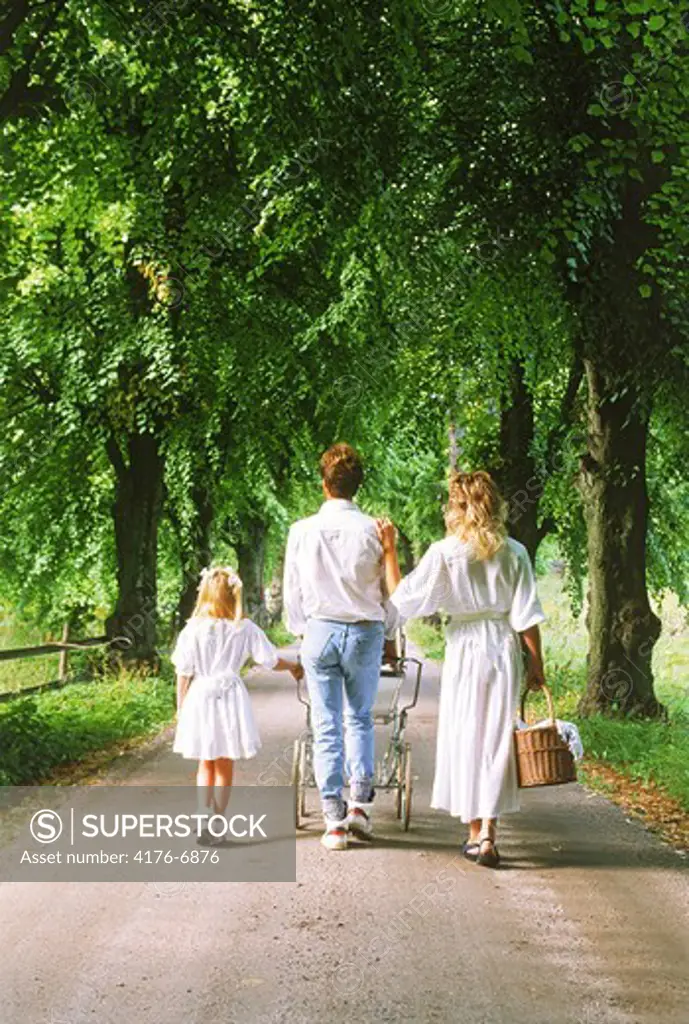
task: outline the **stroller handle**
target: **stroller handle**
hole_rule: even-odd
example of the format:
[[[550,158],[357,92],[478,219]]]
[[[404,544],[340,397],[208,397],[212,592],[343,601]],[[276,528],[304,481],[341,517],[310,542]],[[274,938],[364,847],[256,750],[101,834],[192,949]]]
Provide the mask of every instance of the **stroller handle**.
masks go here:
[[[306,676],[302,676],[301,679],[296,679],[296,686],[297,698],[300,703],[306,707],[310,709],[310,701],[304,696],[303,681]]]
[[[416,666],[416,676],[414,684],[413,695],[411,701],[400,709],[400,712],[403,716],[408,711],[415,707],[418,701],[421,681],[423,664],[419,659],[412,657],[405,657],[398,660],[398,663],[403,670],[407,664],[412,664]]]

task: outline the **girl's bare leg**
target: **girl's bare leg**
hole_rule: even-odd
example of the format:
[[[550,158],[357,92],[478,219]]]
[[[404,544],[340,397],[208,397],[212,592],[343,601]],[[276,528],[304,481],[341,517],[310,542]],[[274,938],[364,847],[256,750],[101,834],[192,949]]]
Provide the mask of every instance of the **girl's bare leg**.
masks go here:
[[[482,819],[475,819],[470,822],[469,837],[469,842],[476,842],[478,838],[481,831]]]
[[[206,813],[210,815],[215,814],[214,798],[215,764],[213,760],[201,760],[198,765],[197,774],[198,800],[198,809],[199,813]]]
[[[214,761],[215,769],[215,774],[214,785],[215,789],[214,798],[216,812],[222,814],[226,809],[229,802],[233,777],[233,761],[228,758],[219,758]]]

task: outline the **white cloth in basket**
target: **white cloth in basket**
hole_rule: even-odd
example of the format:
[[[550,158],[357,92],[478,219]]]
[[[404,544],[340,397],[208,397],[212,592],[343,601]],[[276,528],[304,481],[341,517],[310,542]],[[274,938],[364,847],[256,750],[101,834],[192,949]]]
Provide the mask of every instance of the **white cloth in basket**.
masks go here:
[[[181,709],[173,746],[174,751],[189,759],[251,758],[259,751],[261,744],[254,718],[249,694],[239,672],[249,658],[268,668],[273,668],[278,659],[277,651],[260,628],[248,618],[236,622],[208,617],[194,617],[184,626],[171,657],[179,675],[192,676],[192,681]]]
[[[567,744],[575,760],[578,761],[583,758],[584,750],[579,731],[574,723],[556,719],[555,724],[560,736]],[[534,728],[540,728],[550,725],[550,719],[543,720],[532,726],[528,726],[521,718],[518,718],[516,724],[517,729]]]

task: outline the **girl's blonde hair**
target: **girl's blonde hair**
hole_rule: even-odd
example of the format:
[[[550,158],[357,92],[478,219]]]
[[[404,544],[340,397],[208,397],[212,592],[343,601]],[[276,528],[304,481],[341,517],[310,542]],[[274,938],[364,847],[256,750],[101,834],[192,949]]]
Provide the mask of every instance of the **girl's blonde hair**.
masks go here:
[[[448,532],[471,546],[475,558],[482,560],[492,557],[502,546],[507,536],[506,522],[507,516],[507,506],[490,474],[483,470],[470,473],[453,472],[449,482],[449,500],[445,512],[445,521]]]
[[[243,617],[242,598],[242,581],[236,572],[230,567],[210,567],[202,571],[196,604],[193,611],[192,616],[208,616],[216,618],[225,618],[235,621],[239,620]]]

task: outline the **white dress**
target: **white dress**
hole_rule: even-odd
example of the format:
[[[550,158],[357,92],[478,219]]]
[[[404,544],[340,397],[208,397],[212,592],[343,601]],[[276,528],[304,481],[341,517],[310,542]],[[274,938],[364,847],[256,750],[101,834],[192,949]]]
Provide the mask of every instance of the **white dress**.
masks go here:
[[[442,610],[452,616],[446,628],[447,643],[441,681],[435,777],[431,805],[465,821],[492,817],[519,810],[513,731],[523,672],[519,633],[545,619],[537,594],[534,574],[526,548],[510,537],[492,558],[482,561],[472,559],[469,547],[452,536],[431,545],[415,570],[401,582],[391,599],[405,619],[426,616]]]
[[[198,616],[190,619],[181,631],[171,658],[178,675],[193,677],[180,711],[173,749],[188,759],[249,758],[255,756],[261,746],[247,689],[239,674],[240,670],[249,659],[268,668],[273,668],[278,660],[278,652],[262,630],[248,618],[235,622],[229,619]]]

